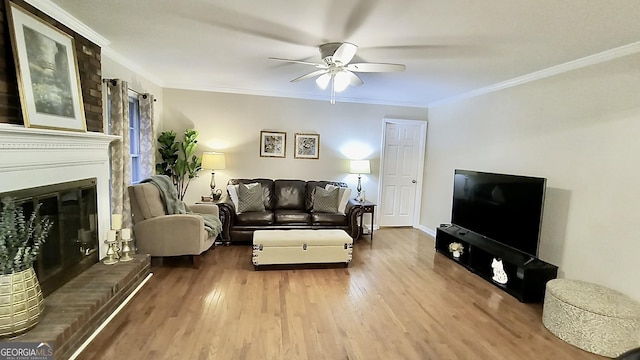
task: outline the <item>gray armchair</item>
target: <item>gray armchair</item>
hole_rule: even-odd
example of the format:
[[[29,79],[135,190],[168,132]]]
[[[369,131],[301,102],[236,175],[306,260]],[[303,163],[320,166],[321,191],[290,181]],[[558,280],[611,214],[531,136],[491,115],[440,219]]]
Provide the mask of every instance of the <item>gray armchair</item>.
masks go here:
[[[138,252],[149,254],[153,257],[161,257],[191,255],[195,269],[200,266],[200,254],[211,248],[215,240],[215,236],[210,237],[205,228],[202,216],[195,214],[176,214],[168,215],[159,191],[157,187],[151,183],[141,183],[128,187],[134,226],[134,231]],[[204,214],[212,214],[218,218],[219,214],[217,205],[197,204],[189,207],[192,211]]]

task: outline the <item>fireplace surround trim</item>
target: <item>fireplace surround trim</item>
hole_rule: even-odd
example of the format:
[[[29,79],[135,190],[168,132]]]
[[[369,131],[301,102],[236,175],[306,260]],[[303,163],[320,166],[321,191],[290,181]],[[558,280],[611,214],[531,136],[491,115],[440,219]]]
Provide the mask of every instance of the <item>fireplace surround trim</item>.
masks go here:
[[[28,128],[19,125],[5,124],[0,124],[0,193],[96,177],[98,222],[99,259],[103,258],[106,252],[105,240],[110,226],[110,177],[109,144],[121,137],[88,131],[84,133],[46,129]]]

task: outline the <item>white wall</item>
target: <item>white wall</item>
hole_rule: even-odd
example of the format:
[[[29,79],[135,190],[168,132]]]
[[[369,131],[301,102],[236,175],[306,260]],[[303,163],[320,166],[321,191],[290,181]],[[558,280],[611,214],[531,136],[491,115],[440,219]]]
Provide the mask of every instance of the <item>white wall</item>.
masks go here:
[[[348,175],[349,144],[358,149],[366,149],[364,158],[371,159],[372,174],[363,175],[363,187],[369,199],[376,201],[378,181],[382,123],[384,117],[426,120],[427,109],[390,106],[343,103],[332,105],[328,101],[320,101],[171,89],[164,89],[164,111],[163,130],[173,130],[181,135],[188,127],[200,131],[198,153],[215,150],[226,153],[227,169],[216,171],[216,184],[220,187],[225,186],[229,178],[252,178],[256,177],[313,180],[330,180],[347,182],[355,193],[357,175]],[[265,158],[259,156],[260,130],[286,131],[286,158]],[[296,133],[320,133],[320,156],[319,160],[305,159],[294,159],[294,135]],[[202,171],[201,175],[193,181],[184,200],[188,203],[199,200],[200,196],[209,194],[210,172]]]
[[[128,82],[129,88],[139,93],[149,93],[153,95],[156,100],[154,110],[154,129],[157,134],[162,127],[163,111],[162,102],[163,104],[163,88],[161,87],[153,81],[146,78],[128,67],[109,57],[108,52],[104,52],[101,57],[102,73],[103,79],[121,79]]]
[[[546,177],[548,181],[539,258],[560,266],[559,276],[595,282],[618,290],[640,300],[640,260],[640,236],[639,217],[640,191],[636,187],[640,174],[640,167],[637,159],[640,152],[640,55],[633,55],[474,98],[436,106],[429,109],[429,128],[421,224],[431,229],[450,221],[453,172],[455,168]]]

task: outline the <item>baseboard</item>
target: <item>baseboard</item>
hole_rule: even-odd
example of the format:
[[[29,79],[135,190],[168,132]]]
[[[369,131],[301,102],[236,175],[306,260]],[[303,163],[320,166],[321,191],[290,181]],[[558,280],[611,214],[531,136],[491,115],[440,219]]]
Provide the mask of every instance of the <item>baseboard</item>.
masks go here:
[[[363,235],[367,235],[371,233],[371,226],[366,224],[364,225],[363,226]],[[373,231],[379,230],[379,226],[378,225],[374,225],[373,229],[375,230]]]
[[[418,230],[422,231],[431,236],[435,237],[436,233],[435,230],[430,229],[423,225],[419,225],[412,227]],[[369,234],[370,232],[370,226],[368,225],[364,225],[363,228],[363,234]],[[374,231],[379,229],[379,226],[375,225],[374,227]]]
[[[429,228],[423,225],[419,225],[415,227],[417,228],[416,229],[420,230],[433,237],[437,236],[435,230]]]

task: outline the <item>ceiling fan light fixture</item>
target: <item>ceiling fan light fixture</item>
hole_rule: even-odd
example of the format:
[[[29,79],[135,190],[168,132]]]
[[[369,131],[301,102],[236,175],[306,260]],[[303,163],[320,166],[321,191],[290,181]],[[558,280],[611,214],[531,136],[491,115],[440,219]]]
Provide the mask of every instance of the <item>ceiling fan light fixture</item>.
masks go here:
[[[345,90],[348,86],[350,83],[350,78],[349,74],[345,71],[340,71],[335,75],[334,80],[335,91],[337,92],[341,92]]]
[[[331,90],[331,103],[335,104],[335,93],[344,91],[349,85],[354,86],[359,86],[364,83],[357,73],[388,72],[397,72],[404,71],[406,67],[402,64],[382,63],[351,63],[355,55],[358,48],[355,44],[344,42],[333,42],[318,45],[322,61],[318,63],[289,59],[271,57],[268,59],[315,66],[317,70],[308,73],[291,80],[291,82],[296,82],[318,76],[315,81],[320,89],[325,90],[330,86]]]
[[[327,87],[331,79],[331,75],[330,75],[327,73],[325,73],[317,78],[316,80],[316,84],[323,90],[325,90]]]

